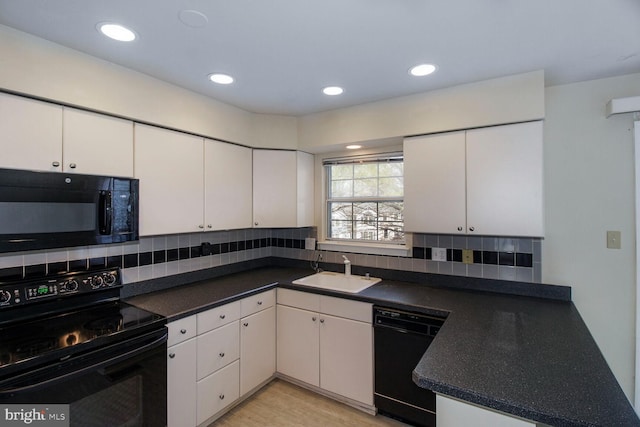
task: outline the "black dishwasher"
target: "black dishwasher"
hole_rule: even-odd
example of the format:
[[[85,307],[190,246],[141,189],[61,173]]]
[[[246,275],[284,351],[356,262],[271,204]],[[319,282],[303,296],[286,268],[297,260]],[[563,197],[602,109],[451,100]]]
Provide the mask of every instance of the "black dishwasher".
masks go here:
[[[435,395],[432,391],[418,387],[412,380],[412,372],[444,322],[443,318],[388,308],[374,306],[373,312],[374,318],[375,380],[375,392],[374,401],[379,413],[404,421],[417,426],[432,427],[436,426],[435,405]]]

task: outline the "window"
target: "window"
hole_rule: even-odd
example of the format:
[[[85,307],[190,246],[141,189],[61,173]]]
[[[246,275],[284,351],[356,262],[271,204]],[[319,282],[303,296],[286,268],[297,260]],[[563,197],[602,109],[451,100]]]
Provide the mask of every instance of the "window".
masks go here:
[[[359,157],[336,159],[328,159],[324,161],[327,178],[327,197],[326,201],[328,224],[327,238],[333,240],[381,242],[404,244],[403,193],[403,155],[395,153],[370,157]]]

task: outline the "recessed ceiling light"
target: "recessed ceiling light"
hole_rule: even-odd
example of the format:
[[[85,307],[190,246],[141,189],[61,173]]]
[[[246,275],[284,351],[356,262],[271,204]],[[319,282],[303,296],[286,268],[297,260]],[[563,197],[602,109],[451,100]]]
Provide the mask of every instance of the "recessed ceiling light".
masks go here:
[[[355,145],[350,145],[346,146],[346,150],[347,149],[353,150],[363,148],[361,147],[363,146],[359,145],[353,144]]]
[[[226,74],[218,73],[214,73],[209,75],[209,78],[212,82],[225,85],[233,83],[234,81],[233,77],[230,76]]]
[[[335,86],[328,86],[323,89],[323,92],[325,95],[334,96],[342,94],[344,91],[341,87]]]
[[[422,64],[412,67],[409,71],[409,73],[414,76],[425,76],[431,74],[436,71],[437,67],[435,65],[431,64]]]
[[[98,30],[105,35],[110,38],[118,41],[122,41],[126,42],[135,40],[136,36],[135,32],[121,25],[113,23],[106,23],[104,22],[97,25]]]

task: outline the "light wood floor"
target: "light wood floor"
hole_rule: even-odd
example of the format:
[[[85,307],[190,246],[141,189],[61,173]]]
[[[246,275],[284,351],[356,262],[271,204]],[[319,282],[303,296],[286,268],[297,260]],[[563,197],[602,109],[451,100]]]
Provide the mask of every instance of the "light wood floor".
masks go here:
[[[282,380],[275,379],[246,401],[213,423],[209,427],[332,427],[359,427],[364,426],[379,427],[400,427],[406,425],[382,416],[372,416],[360,411]]]

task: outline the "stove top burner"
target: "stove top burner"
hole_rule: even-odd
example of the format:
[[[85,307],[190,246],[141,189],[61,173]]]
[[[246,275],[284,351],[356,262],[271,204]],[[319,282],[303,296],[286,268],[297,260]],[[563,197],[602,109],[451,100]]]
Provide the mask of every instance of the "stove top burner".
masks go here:
[[[6,327],[0,327],[0,377],[3,377],[3,369],[13,365],[20,364],[30,360],[34,361],[39,358],[48,356],[63,357],[70,353],[80,351],[85,344],[104,345],[120,340],[120,336],[163,320],[162,316],[157,315],[119,301],[112,301],[79,309],[69,312],[55,314],[42,318],[34,319],[27,322],[19,322]]]

